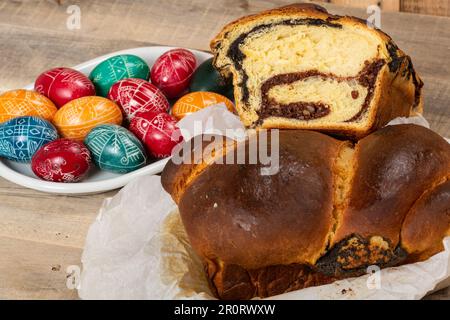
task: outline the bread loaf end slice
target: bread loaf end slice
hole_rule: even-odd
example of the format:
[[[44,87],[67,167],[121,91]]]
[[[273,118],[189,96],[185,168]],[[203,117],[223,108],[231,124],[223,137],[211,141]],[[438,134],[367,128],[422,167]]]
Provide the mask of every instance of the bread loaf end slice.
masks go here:
[[[263,12],[259,14],[242,18],[226,26],[210,44],[215,57],[214,66],[226,77],[232,76],[237,110],[244,124],[248,127],[300,129],[313,129],[348,137],[362,138],[395,118],[422,112],[422,81],[415,71],[409,56],[399,49],[389,36],[377,29],[369,27],[366,22],[357,18],[331,15],[318,5],[298,4]]]

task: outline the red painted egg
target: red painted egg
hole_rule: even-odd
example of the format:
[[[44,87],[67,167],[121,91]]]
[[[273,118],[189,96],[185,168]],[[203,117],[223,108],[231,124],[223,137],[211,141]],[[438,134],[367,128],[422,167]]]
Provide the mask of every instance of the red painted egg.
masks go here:
[[[124,114],[130,122],[138,112],[167,112],[170,107],[169,103],[163,93],[155,86],[147,81],[140,79],[131,79],[126,79],[116,82],[111,88],[108,95],[109,99],[114,101],[121,107]]]
[[[76,70],[68,68],[61,67],[57,68],[51,69],[42,73],[35,81],[35,90],[47,97],[55,103],[58,108],[75,99],[87,96],[96,96],[95,87],[88,77]]]
[[[148,152],[155,158],[164,158],[170,156],[173,149],[176,145],[183,141],[180,129],[176,125],[176,119],[167,113],[157,113],[148,112],[137,114],[132,120],[129,128],[144,144]]]
[[[196,59],[193,53],[185,49],[174,49],[165,53],[158,58],[151,69],[151,82],[155,85],[170,99],[180,97],[188,88],[196,67]]]
[[[91,163],[91,154],[85,145],[81,142],[65,139],[59,139],[45,145],[36,152],[32,159],[32,163],[31,164],[33,172],[41,179],[54,182],[77,182],[81,180],[89,170]]]

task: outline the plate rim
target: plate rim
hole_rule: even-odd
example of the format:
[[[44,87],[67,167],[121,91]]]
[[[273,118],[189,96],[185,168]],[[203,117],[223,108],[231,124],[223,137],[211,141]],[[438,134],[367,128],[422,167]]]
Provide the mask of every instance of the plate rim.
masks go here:
[[[73,183],[67,183],[53,182],[42,180],[36,177],[31,177],[13,169],[5,164],[5,158],[0,158],[0,177],[21,186],[38,191],[55,194],[68,195],[79,195],[86,194],[101,193],[121,188],[135,178],[142,176],[160,173],[170,158],[170,157],[149,164],[135,171],[115,177],[98,181],[92,181]],[[116,51],[88,60],[70,68],[77,70],[93,67],[102,61],[116,55],[125,54],[133,54],[139,56],[135,51],[148,50],[161,50],[163,52],[180,47],[168,46],[144,46]],[[186,48],[196,55],[204,56],[205,60],[213,56],[211,53],[194,49]],[[23,87],[21,89],[34,90],[34,82]]]

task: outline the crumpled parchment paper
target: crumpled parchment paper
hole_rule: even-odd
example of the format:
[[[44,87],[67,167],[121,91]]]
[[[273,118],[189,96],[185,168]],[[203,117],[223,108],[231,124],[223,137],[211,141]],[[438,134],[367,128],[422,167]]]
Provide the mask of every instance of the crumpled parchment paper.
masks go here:
[[[123,188],[115,197],[106,199],[88,233],[82,258],[83,268],[79,289],[79,296],[84,299],[214,299],[210,292],[201,262],[192,250],[181,222],[176,205],[162,187],[159,176],[144,176],[136,179]],[[450,286],[450,236],[444,240],[445,250],[424,262],[385,269],[357,278],[342,280],[329,285],[304,289],[273,297],[268,299],[404,299],[419,299],[433,291]],[[240,121],[223,106],[207,108],[190,116],[180,123],[181,127],[192,134],[194,130],[191,120],[199,120],[202,124],[204,133],[216,133],[229,128],[242,129]],[[396,119],[390,124],[413,123],[429,127],[427,121],[422,117]]]

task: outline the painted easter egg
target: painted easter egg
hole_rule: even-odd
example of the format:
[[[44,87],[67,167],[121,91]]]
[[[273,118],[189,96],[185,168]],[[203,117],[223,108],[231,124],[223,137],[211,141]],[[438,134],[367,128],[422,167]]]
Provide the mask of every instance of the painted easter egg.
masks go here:
[[[230,100],[223,96],[216,93],[210,92],[193,92],[184,96],[177,101],[174,105],[171,112],[174,117],[179,120],[188,115],[192,113],[200,110],[206,107],[217,104],[222,103],[227,107],[230,112],[234,112],[234,105]]]
[[[124,54],[111,57],[102,62],[93,69],[89,77],[96,89],[97,94],[101,96],[106,97],[112,85],[120,80],[128,78],[136,78],[148,80],[150,71],[149,67],[145,61],[139,57],[134,55]]]
[[[29,116],[24,116],[12,119],[0,125],[0,156],[8,159],[20,162],[29,162],[38,149],[45,144],[55,140],[58,138],[58,133],[54,126],[49,122],[41,118]]]
[[[29,90],[20,89],[16,90],[8,91],[0,95],[0,123],[16,117],[25,116],[35,116],[51,121],[58,110],[52,101],[40,93]]]
[[[89,79],[89,78],[82,73],[76,70],[68,68],[61,67],[48,70],[44,72],[36,79],[34,88],[38,92],[52,100],[58,108],[75,99],[86,96],[95,96],[96,94],[94,85]]]
[[[176,119],[166,113],[156,113],[148,112],[137,114],[132,120],[129,128],[144,144],[148,152],[155,158],[164,158],[170,156],[174,147],[184,140],[179,129],[176,125]]]
[[[146,154],[143,146],[139,140],[129,131],[121,126],[108,124],[110,125],[101,125],[94,128],[86,137],[85,143],[91,152],[94,163],[102,170],[111,171],[117,173],[127,173],[138,169],[142,167],[146,164]]]
[[[85,145],[81,142],[65,139],[57,139],[41,147],[34,155],[32,159],[31,166],[34,173],[41,179],[54,182],[62,182],[69,183],[78,182],[83,179],[90,167],[91,163],[91,156],[90,152]]]
[[[140,79],[125,79],[115,83],[111,88],[108,95],[108,98],[116,102],[121,108],[128,121],[129,121],[139,112],[167,112],[170,107],[169,103],[163,93],[155,86],[147,81]]]
[[[83,140],[92,128],[98,125],[107,123],[116,124],[122,124],[122,113],[117,104],[110,100],[105,98],[94,96],[89,97],[84,97],[73,100],[59,109],[54,118],[54,123],[63,137],[75,140]]]
[[[191,79],[196,67],[196,59],[193,53],[185,49],[173,49],[160,56],[155,62],[151,71],[151,82],[159,88],[169,99],[178,98],[188,89]]]
[[[192,79],[189,88],[191,92],[205,91],[217,93],[225,96],[231,100],[235,99],[234,98],[232,93],[233,91],[233,87],[231,81],[224,79],[218,71],[214,68],[212,64],[213,58],[210,58],[202,63],[195,71]]]

